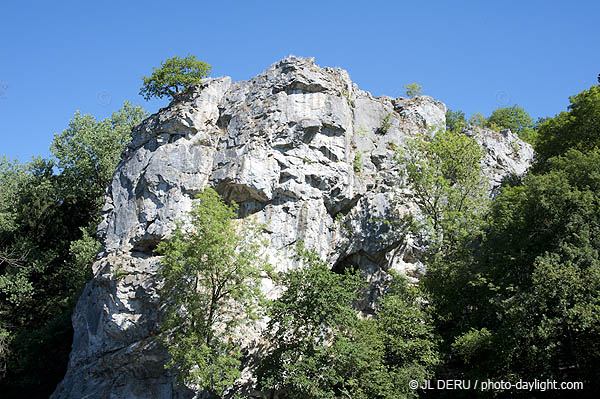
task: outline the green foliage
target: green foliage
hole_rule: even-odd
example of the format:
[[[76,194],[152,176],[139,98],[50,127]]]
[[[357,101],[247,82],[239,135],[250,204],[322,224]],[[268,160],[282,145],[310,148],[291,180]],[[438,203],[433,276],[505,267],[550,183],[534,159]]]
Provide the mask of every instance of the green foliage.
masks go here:
[[[362,162],[362,152],[359,151],[355,153],[355,154],[353,162],[353,169],[355,173],[360,173],[362,170],[363,165]]]
[[[10,333],[4,328],[0,327],[0,378],[4,378],[6,373],[8,360],[10,352]]]
[[[432,377],[434,369],[440,362],[436,335],[435,337],[429,306],[423,297],[424,293],[416,286],[410,285],[404,276],[393,273],[393,278],[390,288],[381,301],[376,313],[376,325],[384,345],[385,366],[395,386],[390,388],[387,397],[391,398],[406,397],[417,397],[415,391],[409,388],[409,381],[414,380],[421,382]]]
[[[419,207],[424,216],[423,220],[415,226],[414,233],[430,242],[431,254],[461,248],[464,242],[481,231],[481,221],[487,204],[486,183],[481,170],[480,161],[483,156],[483,150],[472,138],[451,130],[434,133],[420,133],[412,140],[408,142],[405,150],[398,150],[396,160],[404,168],[407,185],[412,189],[410,196]]]
[[[270,350],[258,369],[258,382],[261,387],[272,392],[286,392],[289,398],[381,398],[416,397],[416,393],[410,390],[408,383],[411,379],[424,379],[432,376],[432,370],[439,360],[431,323],[418,289],[409,285],[397,275],[388,293],[381,302],[374,318],[361,319],[352,307],[366,284],[357,273],[336,274],[328,269],[315,253],[300,248],[298,255],[304,266],[282,274],[281,281],[286,290],[281,297],[271,302],[269,309],[270,322],[266,334]]]
[[[517,153],[519,152],[519,144],[516,140],[512,140],[514,141],[511,141],[511,146],[514,152]]]
[[[260,226],[253,224],[239,225],[236,220],[236,206],[228,206],[215,191],[207,188],[199,194],[191,213],[191,229],[179,224],[170,238],[160,243],[156,251],[162,255],[158,274],[164,282],[160,292],[161,303],[164,307],[164,316],[160,325],[162,341],[172,357],[166,367],[174,369],[179,382],[183,384],[194,384],[219,396],[223,395],[240,375],[240,364],[239,337],[248,322],[257,318],[260,312],[259,303],[262,299],[260,287],[261,280],[271,268],[260,254]]]
[[[458,378],[505,380],[554,379],[558,381],[583,381],[587,391],[597,391],[600,366],[600,319],[597,315],[600,305],[600,261],[598,253],[600,230],[600,183],[598,169],[600,154],[590,137],[596,134],[593,88],[571,99],[587,111],[573,110],[541,123],[538,146],[543,146],[537,168],[530,174],[504,189],[493,202],[486,224],[486,234],[465,234],[459,241],[461,245],[440,246],[436,256],[428,258],[428,272],[422,281],[435,308],[435,324],[443,339],[442,347],[445,354],[445,366]],[[482,116],[473,124],[508,127],[518,132],[518,128],[534,129],[527,115],[515,106],[497,111],[487,122]],[[453,201],[434,201],[424,205],[419,205],[426,215],[433,215],[431,203],[451,204]],[[477,227],[471,231],[482,231],[481,214],[466,215]],[[430,180],[409,169],[409,182],[426,182]],[[431,148],[422,146],[420,153],[429,160]],[[416,164],[413,168],[419,172],[428,170]],[[446,148],[443,153],[450,154],[459,150]],[[517,128],[510,126],[506,121],[517,122]],[[447,187],[443,184],[430,184],[429,187]],[[439,198],[430,194],[428,198]]]
[[[446,129],[456,132],[460,132],[467,127],[467,123],[464,112],[460,111],[452,111],[451,109],[447,109],[446,114]]]
[[[558,381],[583,381],[587,392],[597,391],[600,366],[600,316],[600,254],[600,176],[598,172],[600,150],[584,153],[570,148],[564,155],[548,159],[547,172],[528,174],[518,185],[505,188],[492,204],[487,233],[482,242],[475,246],[476,251],[468,251],[450,258],[437,258],[423,282],[431,294],[431,303],[436,306],[436,324],[444,340],[448,367],[461,376],[472,379],[482,378],[512,380],[554,379]]]
[[[353,370],[352,360],[364,354],[354,350],[351,345],[359,331],[359,320],[351,305],[358,297],[365,284],[357,273],[336,274],[329,270],[326,264],[319,259],[317,254],[299,247],[298,252],[298,259],[304,266],[281,274],[280,281],[285,290],[279,298],[271,302],[268,307],[269,322],[266,337],[270,344],[269,352],[262,361],[257,374],[259,385],[264,389],[287,392],[290,398],[317,398],[336,397],[342,390],[353,389],[349,384],[361,383],[351,375],[362,370]],[[367,353],[376,350],[367,346]],[[342,353],[336,354],[338,348]]]
[[[569,149],[576,149],[584,152],[600,147],[600,92],[600,85],[595,85],[570,98],[570,103],[568,111],[564,111],[552,118],[548,118],[539,125],[535,148],[538,168],[545,166],[545,162],[554,156],[563,154]]]
[[[412,98],[422,95],[422,88],[418,83],[414,82],[414,83],[407,84],[402,87],[405,89],[406,96]]]
[[[477,366],[477,364],[482,364],[481,357],[481,353],[486,351],[492,344],[491,335],[490,331],[485,328],[480,329],[472,329],[457,338],[452,345],[454,353],[458,355],[465,363],[472,364],[473,366]]]
[[[548,173],[527,176],[520,186],[506,189],[494,203],[490,231],[484,244],[482,258],[484,275],[492,306],[488,308],[489,326],[493,326],[495,345],[511,356],[497,358],[494,371],[497,375],[508,372],[525,377],[546,376],[560,380],[584,380],[589,383],[595,383],[600,365],[600,348],[596,342],[600,332],[600,320],[597,316],[600,304],[600,258],[598,254],[600,230],[600,176],[598,172],[600,153],[595,150],[587,154],[571,149],[562,156],[550,159]],[[501,315],[501,320],[495,319],[490,315]],[[535,372],[529,367],[536,363]]]
[[[391,111],[390,113],[388,113],[383,117],[381,121],[381,125],[379,129],[380,134],[385,134],[388,132],[392,125],[391,119],[392,115]]]
[[[469,126],[486,127],[487,125],[487,119],[479,112],[475,112],[469,119]]]
[[[103,200],[104,193],[114,172],[115,167],[119,160],[123,149],[131,140],[130,133],[133,127],[147,117],[148,113],[138,105],[134,106],[130,102],[125,102],[120,110],[113,113],[111,117],[97,122],[93,116],[77,112],[74,117],[69,123],[69,127],[60,134],[56,134],[51,146],[52,153],[56,160],[56,166],[61,173],[62,195],[67,201],[79,201],[83,200],[90,205],[90,210],[95,213],[97,208]]]
[[[496,109],[487,119],[487,123],[490,127],[494,126],[493,130],[510,129],[512,132],[517,134],[522,140],[530,142],[534,139],[534,129],[535,124],[529,114],[521,107],[515,104],[515,106]]]
[[[350,105],[352,108],[355,105],[354,100],[352,100],[349,93],[345,91],[343,92],[342,93],[343,97],[345,98],[349,106]]]
[[[412,223],[412,234],[425,244],[423,259],[427,264],[427,273],[422,279],[423,287],[430,296],[430,301],[435,307],[435,324],[444,341],[443,348],[446,353],[450,352],[449,344],[470,322],[473,316],[466,311],[476,299],[477,292],[469,283],[475,273],[471,270],[475,244],[483,236],[485,217],[488,206],[486,183],[480,166],[483,150],[473,139],[455,130],[447,130],[434,133],[421,133],[407,143],[406,150],[398,152],[397,160],[406,172],[405,178],[411,193],[409,197],[416,203],[422,215]]]
[[[192,86],[201,83],[202,79],[208,76],[212,68],[209,64],[196,59],[196,56],[190,55],[184,58],[176,56],[161,62],[161,67],[157,69],[153,67],[153,71],[150,77],[142,77],[143,85],[139,92],[147,101],[153,97],[161,98],[165,96],[173,98],[180,92],[186,90]]]
[[[6,377],[0,380],[0,389],[6,397],[47,398],[64,375],[72,342],[71,314],[74,304],[91,273],[91,264],[101,246],[94,237],[104,193],[133,125],[146,115],[141,109],[126,103],[123,109],[113,114],[111,118],[98,122],[91,116],[77,113],[67,129],[60,135],[56,135],[51,149],[56,159],[36,158],[26,164],[0,159],[0,331],[3,337],[0,364],[6,364]]]

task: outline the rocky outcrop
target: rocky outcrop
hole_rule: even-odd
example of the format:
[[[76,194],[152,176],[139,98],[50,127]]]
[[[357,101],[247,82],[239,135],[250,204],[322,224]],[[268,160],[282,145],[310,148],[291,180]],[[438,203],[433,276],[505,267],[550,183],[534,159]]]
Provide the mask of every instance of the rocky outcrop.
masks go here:
[[[445,126],[445,104],[423,95],[413,99],[377,97],[359,89],[342,69],[317,67],[312,60],[290,57],[275,64],[248,82],[232,82],[230,78],[209,79],[144,121],[133,133],[108,190],[98,233],[104,246],[93,268],[94,275],[79,300],[73,318],[75,333],[68,371],[52,398],[189,398],[195,393],[177,387],[163,366],[167,354],[154,342],[158,314],[155,275],[158,259],[152,252],[156,245],[191,208],[194,195],[208,185],[240,205],[240,217],[253,217],[266,224],[270,255],[280,271],[293,265],[288,255],[298,241],[315,250],[338,271],[351,264],[360,268],[371,283],[371,292],[363,304],[366,309],[392,268],[408,273],[421,266],[404,232],[390,229],[383,221],[392,215],[411,211],[412,204],[398,204],[394,199],[402,179],[393,158],[395,150],[419,129]],[[486,130],[468,131],[489,150],[483,166],[495,185],[508,173],[525,171],[532,156],[530,147],[508,132],[496,133]],[[248,332],[248,346],[256,336]],[[268,292],[272,285],[265,281],[264,289]]]
[[[470,127],[462,132],[473,138],[482,146],[485,151],[485,155],[482,161],[482,169],[486,175],[492,189],[492,194],[496,194],[498,189],[506,178],[515,175],[519,176],[524,174],[532,162],[534,153],[532,146],[524,142],[514,133],[507,129],[497,132],[490,129],[475,127]]]

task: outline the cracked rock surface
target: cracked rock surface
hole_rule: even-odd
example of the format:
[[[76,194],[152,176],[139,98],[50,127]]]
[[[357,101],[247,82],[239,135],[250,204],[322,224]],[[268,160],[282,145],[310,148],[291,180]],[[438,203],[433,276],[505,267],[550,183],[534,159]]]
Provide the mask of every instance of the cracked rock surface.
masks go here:
[[[93,267],[94,275],[80,298],[73,316],[75,335],[67,374],[51,398],[194,398],[197,393],[177,386],[163,365],[168,355],[154,340],[157,330],[158,313],[155,275],[159,258],[151,252],[191,208],[194,195],[205,187],[213,187],[226,198],[240,203],[239,217],[252,217],[265,224],[270,256],[279,271],[295,266],[289,257],[297,241],[302,240],[308,248],[314,248],[336,271],[350,265],[360,268],[372,287],[361,305],[364,310],[375,299],[391,268],[410,274],[421,267],[410,239],[401,231],[391,231],[384,219],[415,210],[413,204],[394,201],[396,191],[402,187],[402,179],[394,160],[394,148],[402,146],[419,129],[445,126],[445,105],[429,97],[403,98],[375,97],[357,87],[342,68],[319,68],[312,59],[290,57],[276,63],[250,81],[234,82],[229,78],[208,79],[144,121],[132,133],[132,141],[123,153],[107,192],[102,221],[97,230],[104,246]],[[484,129],[465,131],[480,141],[488,153],[481,166],[495,187],[507,174],[525,172],[533,155],[532,148],[507,130],[499,133]],[[258,337],[258,328],[246,334],[249,347]],[[264,288],[268,295],[273,286],[265,281]],[[386,116],[390,124],[388,129],[381,129]]]

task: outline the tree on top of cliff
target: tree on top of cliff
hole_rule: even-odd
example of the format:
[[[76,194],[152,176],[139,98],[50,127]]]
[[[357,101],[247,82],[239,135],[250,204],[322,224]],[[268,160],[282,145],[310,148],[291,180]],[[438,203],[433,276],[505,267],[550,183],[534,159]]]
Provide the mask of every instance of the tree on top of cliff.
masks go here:
[[[176,56],[161,62],[160,68],[153,68],[152,74],[148,77],[142,77],[143,85],[139,93],[147,100],[153,97],[161,98],[165,96],[173,97],[181,91],[201,82],[203,78],[207,77],[213,67],[202,61],[196,59],[195,55],[189,55],[184,58]]]
[[[486,125],[493,128],[496,127],[495,131],[502,128],[510,129],[514,133],[516,133],[523,141],[532,142],[534,139],[534,127],[535,125],[530,115],[521,107],[516,104],[511,107],[498,108],[491,114],[487,120]]]

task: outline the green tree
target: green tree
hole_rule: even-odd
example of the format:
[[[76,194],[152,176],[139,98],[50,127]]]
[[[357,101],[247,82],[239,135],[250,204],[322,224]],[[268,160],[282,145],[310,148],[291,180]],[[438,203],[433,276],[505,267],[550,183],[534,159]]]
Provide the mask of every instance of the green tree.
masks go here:
[[[212,68],[209,64],[196,59],[196,56],[190,55],[184,58],[176,56],[161,62],[161,67],[157,69],[155,67],[150,77],[142,77],[143,85],[139,93],[147,100],[156,97],[161,98],[164,96],[174,98],[180,91],[185,90],[194,85],[201,83],[202,79],[208,76]]]
[[[135,106],[128,102],[124,102],[123,106],[119,111],[112,113],[111,117],[98,121],[92,115],[77,112],[74,117],[69,123],[69,127],[60,134],[56,134],[51,146],[51,150],[61,177],[63,199],[73,202],[83,202],[93,214],[97,212],[97,207],[103,203],[104,195],[124,148],[131,140],[131,129],[149,115],[139,104]]]
[[[447,109],[446,114],[446,129],[451,131],[460,132],[467,127],[467,123],[464,112],[460,111],[452,111],[451,109]]]
[[[585,393],[594,398],[600,390],[598,382],[600,375],[600,317],[600,262],[598,249],[600,245],[600,183],[598,170],[600,151],[595,143],[595,87],[572,98],[573,107],[569,111],[543,122],[540,127],[541,152],[536,168],[523,178],[517,179],[503,189],[493,202],[485,220],[477,213],[468,217],[480,233],[484,222],[485,234],[467,234],[457,241],[460,245],[437,246],[441,249],[435,256],[426,257],[428,270],[422,281],[430,304],[435,307],[434,320],[442,339],[444,378],[490,379],[512,381],[553,379],[559,381],[584,381]],[[420,155],[424,159],[432,159],[432,148],[421,146]],[[409,182],[437,181],[424,178],[420,173],[414,173]],[[422,211],[428,219],[434,207],[420,204]],[[415,164],[414,168],[418,172],[428,170]],[[546,393],[560,398],[560,392]],[[440,198],[429,193],[426,198]],[[444,206],[453,201],[439,201]],[[443,236],[446,229],[440,224]]]
[[[487,119],[479,112],[475,112],[469,119],[469,126],[486,127],[488,124]]]
[[[174,370],[179,382],[183,384],[194,384],[220,397],[231,388],[240,374],[240,358],[239,339],[244,327],[259,316],[262,297],[260,286],[261,280],[272,269],[260,254],[259,226],[252,224],[239,224],[236,219],[236,205],[228,206],[214,190],[207,188],[199,194],[190,214],[191,229],[178,224],[171,237],[159,244],[157,250],[162,256],[158,273],[164,284],[160,290],[161,303],[164,307],[164,316],[160,326],[162,332],[161,339],[172,357],[166,366]]]
[[[278,392],[285,392],[291,398],[336,398],[344,394],[359,398],[378,397],[377,382],[385,383],[377,372],[365,379],[369,372],[384,368],[380,361],[382,346],[366,338],[373,337],[373,327],[360,321],[352,307],[353,302],[357,300],[365,285],[363,279],[356,273],[337,274],[329,270],[316,253],[299,247],[297,260],[303,265],[280,275],[280,283],[285,289],[282,295],[268,305],[269,322],[265,338],[269,343],[269,351],[261,363],[257,373],[259,386],[263,389]]]
[[[600,85],[595,85],[570,98],[570,104],[568,110],[561,113],[552,118],[548,118],[539,125],[535,149],[538,168],[543,168],[547,160],[554,156],[563,154],[569,149],[576,149],[584,152],[600,147],[600,92]]]
[[[414,82],[414,83],[407,84],[403,86],[405,90],[407,97],[414,98],[414,97],[422,95],[422,89],[423,89],[418,83]]]
[[[501,319],[490,317],[487,327],[493,332],[494,345],[510,356],[497,358],[495,374],[510,373],[526,377],[540,376],[564,380],[584,380],[589,388],[598,386],[596,382],[600,372],[600,347],[597,343],[600,336],[600,294],[600,257],[598,253],[600,245],[600,178],[598,172],[600,153],[596,150],[586,154],[570,149],[565,155],[550,159],[548,172],[527,177],[520,186],[506,189],[494,203],[490,231],[482,249],[483,274],[492,299],[484,301],[493,305],[488,310],[489,315],[500,315]]]
[[[433,321],[431,317],[431,307],[424,292],[416,285],[411,285],[404,276],[392,272],[393,279],[388,290],[380,302],[376,311],[376,326],[383,343],[384,363],[389,376],[386,380],[393,381],[393,386],[386,386],[387,392],[387,398],[412,397],[418,396],[414,390],[410,388],[409,383],[412,379],[421,382],[433,377],[435,368],[440,362],[440,357],[438,349],[438,340],[434,332]]]
[[[472,138],[452,130],[418,133],[413,139],[408,141],[405,149],[399,149],[396,158],[405,173],[404,177],[410,193],[406,196],[415,201],[424,216],[412,231],[429,242],[430,253],[445,253],[452,249],[460,249],[466,239],[478,234],[481,230],[481,223],[487,204],[487,184],[481,171],[480,162],[483,156],[483,150]]]
[[[297,256],[303,266],[281,274],[281,282],[285,290],[279,298],[271,302],[268,308],[270,319],[266,334],[269,349],[257,372],[259,387],[272,392],[285,392],[288,398],[372,398],[391,399],[401,397],[416,397],[416,392],[410,389],[408,383],[412,379],[424,379],[431,376],[434,367],[438,361],[436,343],[426,306],[417,288],[409,286],[404,278],[396,275],[388,292],[377,306],[375,318],[360,318],[352,306],[365,288],[365,282],[357,272],[334,273],[314,252],[300,248]]]
[[[473,266],[477,244],[483,236],[486,215],[489,204],[487,193],[487,185],[480,166],[483,150],[472,138],[454,130],[447,130],[434,133],[421,133],[407,143],[406,148],[398,153],[397,160],[405,173],[405,180],[410,193],[406,195],[417,204],[421,213],[413,224],[412,234],[421,240],[425,249],[422,260],[426,263],[427,272],[421,279],[422,287],[434,309],[433,318],[436,328],[442,339],[441,348],[447,362],[454,337],[464,331],[465,325],[470,325],[477,313],[471,310],[480,292],[469,283],[477,278],[477,271]]]
[[[133,107],[126,103],[123,109],[113,114],[111,118],[98,122],[88,115],[76,114],[68,129],[55,137],[52,148],[55,159],[36,158],[26,164],[0,159],[0,332],[3,348],[0,355],[0,364],[7,364],[6,377],[0,380],[0,389],[5,397],[47,398],[64,375],[73,337],[70,316],[81,290],[91,274],[91,265],[101,245],[93,238],[106,187],[129,136],[132,126],[146,115],[139,107]]]
[[[47,397],[64,374],[72,339],[69,316],[73,304],[72,296],[77,288],[68,267],[64,263],[67,258],[69,240],[74,240],[78,237],[70,231],[66,211],[58,200],[56,186],[57,177],[53,175],[52,163],[38,158],[24,165],[16,163],[6,164],[0,180],[0,191],[4,192],[0,209],[4,219],[0,231],[0,292],[0,329],[4,330],[4,341],[7,346],[3,352],[7,370],[6,377],[0,380],[0,389],[6,397],[19,397],[25,394],[29,397]]]
[[[492,113],[487,120],[487,126],[495,126],[499,129],[506,128],[517,134],[522,140],[530,142],[534,141],[534,128],[535,124],[529,114],[521,107],[515,104],[515,105],[511,107],[499,108],[492,112]]]

